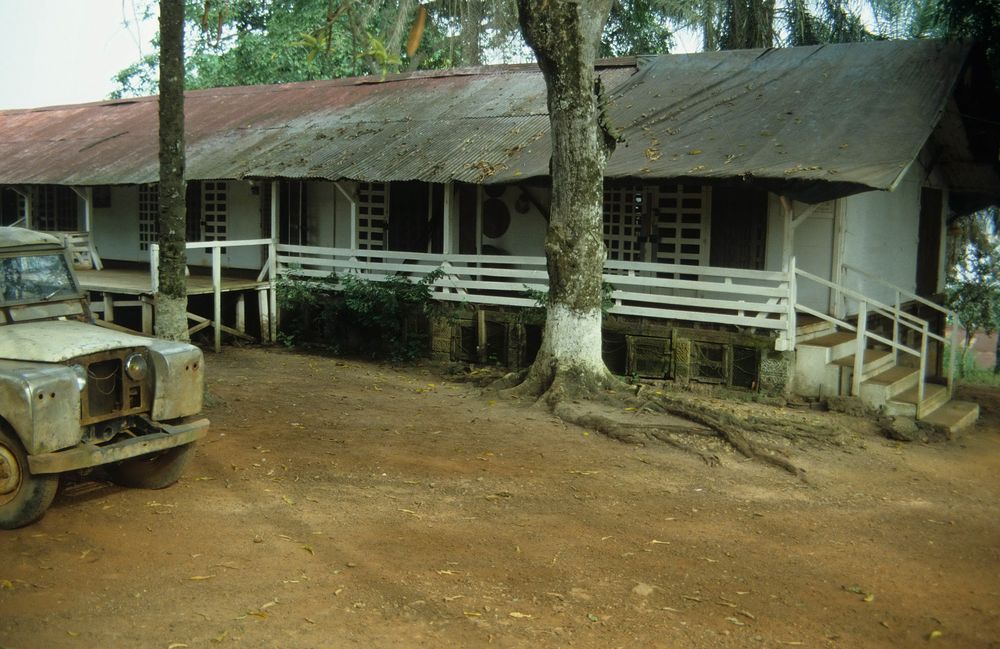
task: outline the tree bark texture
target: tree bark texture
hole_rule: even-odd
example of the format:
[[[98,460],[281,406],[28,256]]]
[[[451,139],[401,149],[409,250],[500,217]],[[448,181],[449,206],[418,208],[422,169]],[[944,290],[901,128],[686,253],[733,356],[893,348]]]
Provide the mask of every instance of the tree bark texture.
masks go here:
[[[185,240],[186,230],[184,120],[184,92],[185,84],[183,38],[184,20],[184,0],[160,0],[160,39],[159,154],[160,169],[159,192],[159,233],[160,259],[155,313],[156,333],[158,337],[174,340],[189,340],[186,313],[187,298],[185,272],[186,263]]]
[[[605,254],[602,230],[603,175],[612,142],[600,123],[601,106],[594,65],[599,40],[611,6],[611,0],[518,0],[519,21],[526,41],[533,49],[546,82],[552,141],[552,194],[550,220],[545,241],[549,286],[548,310],[541,348],[525,382],[544,392],[561,373],[575,384],[602,384],[609,376],[601,355],[601,329],[602,273]]]

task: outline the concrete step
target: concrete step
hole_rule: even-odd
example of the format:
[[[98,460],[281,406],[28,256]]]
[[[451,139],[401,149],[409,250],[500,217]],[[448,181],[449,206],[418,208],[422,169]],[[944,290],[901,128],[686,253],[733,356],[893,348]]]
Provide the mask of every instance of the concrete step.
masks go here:
[[[801,318],[801,314],[796,329],[796,340],[797,344],[801,344],[810,340],[830,334],[836,331],[834,325],[824,320],[817,318],[811,318],[802,323]]]
[[[919,369],[901,366],[894,366],[870,377],[861,384],[861,392],[860,396],[863,402],[870,407],[878,410],[897,395],[916,386],[919,380]]]
[[[949,400],[947,387],[935,384],[925,384],[924,391],[924,399],[918,405],[918,387],[914,386],[900,393],[887,402],[885,407],[888,414],[895,416],[906,416],[921,419],[936,410]]]
[[[920,420],[946,430],[950,434],[955,434],[975,424],[979,415],[979,405],[973,402],[952,400],[942,405],[929,414],[926,415]]]
[[[866,380],[878,373],[882,370],[886,369],[894,363],[894,357],[892,353],[888,351],[871,349],[867,349],[863,351],[862,372],[862,381]],[[853,373],[853,369],[855,364],[855,354],[851,354],[832,360],[833,365],[850,370],[844,373],[844,380],[850,380]]]

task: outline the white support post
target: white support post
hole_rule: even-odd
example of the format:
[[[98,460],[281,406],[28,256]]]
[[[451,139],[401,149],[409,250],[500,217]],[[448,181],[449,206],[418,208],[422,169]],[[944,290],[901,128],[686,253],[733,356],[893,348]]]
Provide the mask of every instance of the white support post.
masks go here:
[[[159,244],[151,243],[149,249],[150,256],[151,290],[153,294],[158,293],[158,285],[159,275],[158,271],[159,263]]]
[[[217,245],[212,247],[212,275],[213,297],[213,319],[214,341],[214,349],[216,353],[221,352],[221,335],[222,331],[221,312],[221,247]]]
[[[154,310],[153,303],[145,296],[141,296],[141,322],[142,332],[147,335],[152,335],[154,331]]]
[[[270,289],[258,289],[258,303],[260,323],[260,336],[262,342],[271,342],[270,330],[269,301]]]
[[[33,203],[31,193],[30,191],[23,194],[25,202],[25,228],[32,229],[33,225],[32,223],[33,219]]]
[[[444,183],[443,211],[442,226],[442,254],[448,255],[452,253],[452,224],[453,194],[453,182]]]
[[[923,403],[925,394],[926,376],[926,363],[928,340],[928,324],[925,320],[921,329],[921,347],[919,361],[919,378],[917,387],[918,391],[917,397],[916,418],[918,419],[923,416]]]
[[[104,320],[107,322],[114,322],[115,318],[114,313],[114,305],[112,293],[104,292],[102,295],[104,307]]]
[[[797,294],[796,259],[793,255],[789,260],[789,264],[786,270],[788,279],[787,325],[786,340],[786,351],[794,351],[796,347],[797,337],[797,319],[796,310]]]
[[[347,200],[351,207],[351,211],[349,227],[349,238],[350,240],[348,248],[353,251],[357,249],[357,202],[351,194],[347,192],[339,182],[334,182],[334,185],[337,189]]]
[[[236,330],[242,333],[246,332],[245,301],[245,293],[241,292],[237,294],[235,317],[235,326]]]
[[[268,305],[269,327],[268,339],[272,341],[277,340],[277,331],[279,315],[278,311],[276,295],[277,265],[277,255],[276,246],[274,242],[270,243],[269,271]]]
[[[893,315],[893,330],[892,339],[894,344],[900,344],[900,319],[901,299],[900,292],[896,289],[894,305],[895,311]],[[899,358],[899,348],[894,346],[893,349],[894,364],[898,364]]]
[[[866,341],[867,327],[867,302],[863,301],[859,301],[858,310],[857,331],[856,344],[852,383],[851,395],[856,396],[860,395],[865,353],[867,345]]]
[[[483,218],[483,185],[476,185],[476,208],[475,212],[476,216],[476,255],[482,255]]]
[[[262,328],[261,335],[271,341],[276,340],[277,313],[276,288],[277,251],[276,246],[279,241],[279,236],[280,182],[276,180],[272,182],[271,201],[271,241],[268,247],[268,276],[269,284],[267,292],[268,297],[267,322],[267,331],[266,336]]]
[[[793,254],[794,240],[794,233],[793,218],[794,206],[790,199],[784,196],[779,196],[780,203],[782,207],[783,223],[782,254],[782,267],[786,269],[790,267],[790,260]]]
[[[947,381],[947,385],[949,393],[949,397],[954,393],[954,383],[955,365],[957,350],[959,342],[958,337],[958,332],[961,326],[961,322],[956,313],[953,318],[949,344],[949,359]]]
[[[92,231],[92,197],[93,193],[91,187],[86,187],[83,194],[84,206],[84,231],[91,235]]]

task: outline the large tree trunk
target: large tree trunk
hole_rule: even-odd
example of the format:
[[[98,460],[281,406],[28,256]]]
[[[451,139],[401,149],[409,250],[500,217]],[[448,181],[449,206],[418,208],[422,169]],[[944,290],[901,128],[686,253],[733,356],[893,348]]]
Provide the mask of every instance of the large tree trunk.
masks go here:
[[[184,102],[185,82],[183,40],[184,16],[184,0],[160,0],[160,39],[159,153],[160,169],[159,196],[159,231],[160,261],[155,311],[156,335],[162,339],[189,340],[186,315],[187,301],[185,273],[186,261],[185,243],[186,223],[185,195]]]
[[[603,362],[601,351],[602,295],[602,272],[605,255],[602,233],[602,203],[603,173],[612,143],[600,122],[599,85],[595,84],[594,61],[600,37],[612,0],[518,0],[519,20],[525,39],[535,52],[547,86],[552,145],[552,197],[550,218],[545,244],[550,288],[542,346],[521,390],[538,394],[559,384],[560,392],[607,385],[611,377]]]

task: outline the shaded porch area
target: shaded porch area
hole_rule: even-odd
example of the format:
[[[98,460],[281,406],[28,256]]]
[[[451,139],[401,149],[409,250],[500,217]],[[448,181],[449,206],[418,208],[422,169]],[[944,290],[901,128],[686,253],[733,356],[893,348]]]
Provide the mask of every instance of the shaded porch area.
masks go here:
[[[193,335],[209,327],[214,328],[216,349],[220,346],[222,333],[248,340],[271,341],[270,302],[271,285],[270,280],[241,276],[231,271],[215,277],[209,274],[190,273],[186,279],[187,292],[189,297],[189,334]],[[77,270],[81,287],[90,294],[92,311],[102,325],[152,335],[154,330],[154,273],[149,266],[136,265],[128,268],[110,268]],[[256,301],[256,306],[250,309],[259,320],[259,325],[248,326],[247,307],[248,298]]]

